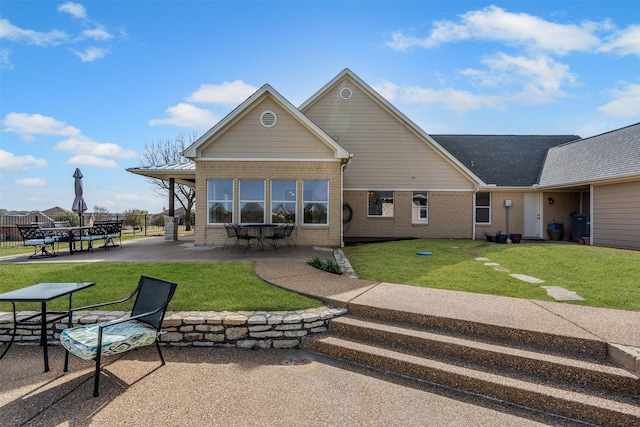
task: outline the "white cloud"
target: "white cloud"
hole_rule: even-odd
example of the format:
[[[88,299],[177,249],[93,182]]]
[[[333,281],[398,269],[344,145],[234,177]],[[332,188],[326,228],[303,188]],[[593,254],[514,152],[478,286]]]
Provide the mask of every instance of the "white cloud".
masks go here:
[[[633,25],[611,36],[608,41],[603,47],[602,50],[606,52],[614,52],[622,56],[627,55],[640,55],[640,25]]]
[[[91,155],[77,155],[68,159],[67,163],[78,166],[83,165],[111,168],[117,168],[118,164],[113,160],[106,159],[99,157]]]
[[[389,101],[393,101],[397,94],[399,87],[397,84],[385,80],[378,84],[373,86],[374,90],[375,90],[383,97]]]
[[[402,31],[392,32],[392,40],[386,44],[393,49],[403,51],[415,47],[434,48],[446,43],[451,43],[466,40],[481,40],[499,42],[525,48],[530,51],[547,52],[562,56],[574,51],[590,51],[600,47],[601,41],[594,33],[607,25],[587,21],[579,25],[554,23],[525,13],[512,13],[496,6],[490,6],[481,10],[468,12],[460,16],[459,23],[448,21],[437,21],[433,23],[433,28],[428,36],[423,38],[407,35]]]
[[[208,110],[200,108],[190,104],[184,103],[180,103],[172,107],[170,107],[166,110],[171,117],[164,119],[153,119],[149,121],[150,126],[161,125],[171,125],[185,127],[207,128],[212,126],[220,120],[220,117]]]
[[[79,129],[50,117],[37,114],[9,113],[2,122],[5,127],[2,131],[18,133],[24,140],[35,140],[35,135],[60,136],[67,138],[56,144],[55,149],[69,153],[72,157],[67,162],[78,165],[91,165],[103,167],[118,167],[117,163],[111,158],[124,159],[137,157],[137,153],[132,150],[126,150],[114,143],[104,143],[98,142],[82,134]]]
[[[0,169],[8,171],[23,171],[28,170],[32,167],[44,167],[49,163],[43,158],[37,158],[31,155],[19,156],[15,156],[13,153],[0,149],[0,164],[2,165]]]
[[[10,112],[6,115],[2,122],[5,127],[2,131],[9,132],[13,132],[19,134],[24,140],[33,140],[35,135],[49,135],[76,136],[81,134],[80,130],[74,127],[50,117],[39,114],[31,114]]]
[[[95,28],[82,31],[82,36],[86,38],[97,40],[111,40],[114,36],[107,31],[104,26],[98,24]]]
[[[489,95],[479,95],[466,91],[448,88],[449,89],[432,89],[413,86],[403,88],[401,92],[401,99],[406,102],[411,103],[417,103],[425,105],[436,104],[440,104],[446,109],[462,114],[471,111],[487,107],[498,109],[504,109],[503,101],[500,97]]]
[[[106,48],[90,47],[82,51],[74,50],[75,55],[79,57],[82,62],[91,62],[97,59],[103,58],[109,53],[109,49]]]
[[[17,179],[14,181],[16,185],[23,186],[42,186],[46,185],[46,181],[40,178],[24,178],[22,179]]]
[[[6,48],[2,48],[1,50],[0,48],[0,69],[6,69],[11,70],[15,67],[14,66],[11,61],[11,55],[12,53],[11,49]]]
[[[123,159],[136,157],[137,154],[131,150],[125,150],[117,144],[109,143],[100,143],[83,136],[72,138],[70,138],[60,142],[54,147],[56,150],[63,151],[73,154],[80,155],[91,155],[105,157],[119,158]]]
[[[555,61],[548,56],[540,55],[535,57],[513,56],[501,53],[494,56],[485,58],[481,61],[487,66],[487,70],[468,69],[462,70],[461,74],[478,82],[483,87],[519,87],[511,94],[503,94],[509,101],[527,104],[536,104],[550,102],[567,95],[561,88],[564,85],[576,85],[577,78],[569,71],[569,66]]]
[[[0,39],[7,39],[14,42],[24,42],[31,45],[46,46],[55,46],[68,41],[70,37],[62,31],[56,30],[52,30],[48,32],[40,32],[33,30],[22,29],[10,23],[10,21],[6,19],[0,19]]]
[[[57,9],[59,12],[68,14],[75,18],[82,19],[86,19],[87,15],[86,8],[82,5],[78,3],[66,2],[67,3],[60,4]]]
[[[231,105],[236,105],[243,102],[255,92],[258,88],[251,85],[247,84],[240,80],[232,82],[224,82],[220,85],[206,84],[201,85],[198,89],[187,98],[187,101],[201,103],[205,103]]]
[[[597,109],[608,116],[620,119],[640,118],[640,84],[630,83],[624,83],[622,88],[608,90],[612,100]]]

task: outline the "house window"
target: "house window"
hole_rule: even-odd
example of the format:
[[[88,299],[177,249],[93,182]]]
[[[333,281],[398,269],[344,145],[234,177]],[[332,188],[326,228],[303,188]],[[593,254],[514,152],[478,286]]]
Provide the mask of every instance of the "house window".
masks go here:
[[[240,224],[248,224],[265,223],[265,180],[240,180],[239,184],[240,218]]]
[[[296,180],[271,180],[271,223],[296,223],[296,205],[297,197]]]
[[[328,224],[328,208],[329,180],[308,180],[303,182],[303,207],[304,205],[303,220],[303,224]]]
[[[416,224],[428,224],[428,191],[414,191],[412,198],[412,222]]]
[[[491,224],[491,192],[477,192],[475,195],[475,222],[478,224]]]
[[[369,202],[368,215],[374,217],[394,217],[394,191],[369,191]]]
[[[207,195],[208,217],[208,223],[210,224],[233,223],[233,204],[234,206],[233,180],[219,180],[209,179],[207,182]]]

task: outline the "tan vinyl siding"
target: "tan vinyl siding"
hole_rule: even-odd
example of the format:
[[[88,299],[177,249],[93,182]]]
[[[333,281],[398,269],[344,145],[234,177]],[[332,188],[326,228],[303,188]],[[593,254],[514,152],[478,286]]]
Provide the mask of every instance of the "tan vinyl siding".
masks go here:
[[[593,191],[593,214],[592,218],[593,232],[592,239],[594,244],[600,246],[608,246],[621,248],[640,249],[640,181],[628,183],[594,186]]]
[[[235,220],[237,224],[239,211],[238,202],[238,179],[266,179],[265,208],[267,212],[271,212],[270,199],[270,180],[274,179],[289,180],[297,180],[297,225],[294,232],[293,237],[297,245],[305,246],[314,245],[336,247],[340,246],[341,199],[340,194],[340,163],[331,161],[323,162],[281,162],[275,161],[267,162],[253,161],[249,162],[235,161],[196,161],[196,193],[204,196],[196,198],[196,210],[199,214],[195,229],[195,245],[222,245],[226,239],[226,232],[223,226],[217,225],[207,225],[207,179],[234,179],[234,185]],[[329,225],[302,225],[302,184],[304,180],[319,180],[317,179],[329,180]]]
[[[201,158],[216,159],[260,158],[265,159],[335,159],[335,154],[331,148],[324,143],[270,97],[266,97],[228,129],[220,134],[218,138],[203,149],[201,154]],[[277,116],[277,124],[271,128],[264,128],[260,122],[260,115],[266,110],[274,112]]]
[[[308,107],[303,113],[309,117],[349,152],[353,154],[352,162],[345,170],[345,189],[424,189],[469,190],[473,188],[473,183],[431,147],[370,97],[349,79],[345,78],[331,89],[320,99]],[[353,94],[350,100],[340,99],[339,92],[344,87],[350,87]]]

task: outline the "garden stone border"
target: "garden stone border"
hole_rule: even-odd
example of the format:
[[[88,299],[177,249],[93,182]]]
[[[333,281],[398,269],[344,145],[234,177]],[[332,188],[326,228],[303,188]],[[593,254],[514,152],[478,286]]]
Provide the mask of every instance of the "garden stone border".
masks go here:
[[[325,306],[295,311],[286,311],[190,312],[167,312],[164,318],[160,343],[167,346],[178,347],[233,347],[246,349],[289,348],[299,348],[303,338],[308,335],[327,331],[329,322],[333,318],[347,313],[347,309]],[[118,311],[84,311],[74,313],[73,325],[84,325],[117,319],[126,316],[128,312]],[[39,328],[31,327],[21,327],[16,330],[15,344],[39,344]],[[10,340],[13,327],[13,313],[0,313],[0,344],[6,345]],[[67,327],[67,322],[58,322],[48,329],[49,344],[58,345],[60,333]],[[19,312],[19,319],[35,312]]]

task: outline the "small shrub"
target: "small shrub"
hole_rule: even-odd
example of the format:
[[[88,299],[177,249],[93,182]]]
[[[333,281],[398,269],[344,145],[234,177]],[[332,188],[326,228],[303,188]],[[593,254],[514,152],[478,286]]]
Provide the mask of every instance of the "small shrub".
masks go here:
[[[324,265],[324,266],[323,270],[334,274],[341,274],[341,270],[340,266],[337,262],[332,260],[328,260]]]
[[[306,262],[313,267],[318,269],[322,269],[323,265],[323,263],[320,259],[319,257],[314,257],[310,261]]]
[[[342,274],[341,269],[339,265],[336,261],[332,260],[323,261],[318,257],[314,257],[314,258],[306,262],[313,267],[330,273],[337,274]]]

